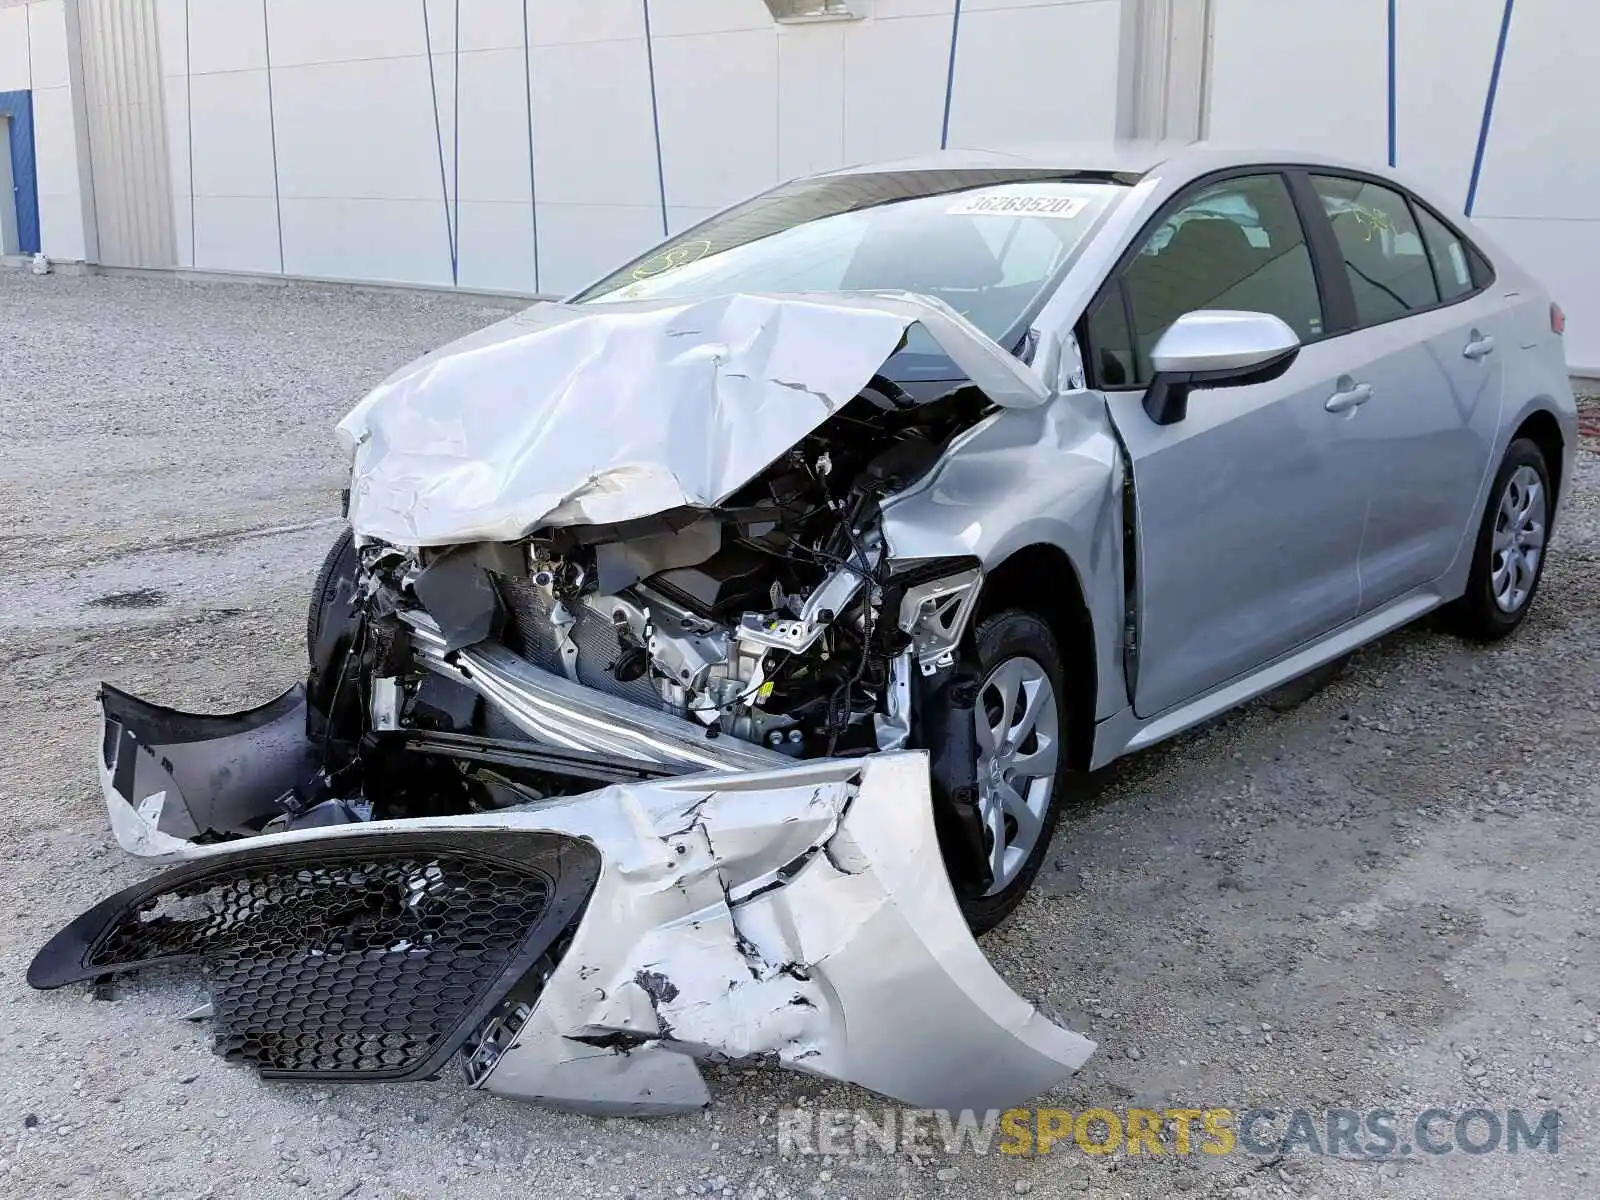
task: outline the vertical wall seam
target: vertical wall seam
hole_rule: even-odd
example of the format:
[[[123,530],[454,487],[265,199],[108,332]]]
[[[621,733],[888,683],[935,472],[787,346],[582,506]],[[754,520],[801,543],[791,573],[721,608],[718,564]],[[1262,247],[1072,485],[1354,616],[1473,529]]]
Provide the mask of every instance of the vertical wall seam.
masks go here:
[[[102,38],[101,47],[112,67],[112,86],[101,92],[101,115],[105,129],[110,135],[110,157],[115,164],[118,203],[109,222],[122,246],[122,259],[131,259],[131,266],[142,266],[139,256],[139,188],[134,184],[133,125],[125,105],[113,101],[133,94],[133,73],[127,55],[134,35],[128,26],[128,7],[125,0],[99,0],[101,11],[107,12],[106,31],[109,37]],[[101,261],[106,261],[106,248],[101,245]]]
[[[173,181],[171,171],[170,137],[161,51],[159,18],[156,5],[151,4],[144,9],[145,60],[147,68],[143,76],[147,101],[146,128],[150,146],[149,166],[150,170],[149,188],[152,207],[151,220],[154,254],[157,265],[171,267],[177,264],[177,233],[173,203]]]
[[[83,10],[79,8],[76,28],[68,32],[69,40],[73,32],[77,34],[80,67],[79,90],[81,94],[85,148],[87,152],[88,178],[79,180],[80,192],[87,191],[93,213],[93,224],[95,236],[95,257],[99,262],[104,260],[104,247],[101,232],[100,207],[96,193],[100,174],[94,168],[93,115],[90,94],[90,76],[99,77],[99,71],[88,71],[88,57],[83,42]]]
[[[1397,0],[1388,0],[1387,11],[1387,113],[1388,165],[1392,168],[1397,165]]]
[[[118,240],[118,219],[123,209],[119,192],[120,172],[112,169],[118,148],[116,140],[105,135],[111,118],[104,108],[109,83],[115,89],[116,81],[110,79],[116,65],[114,56],[109,54],[106,43],[110,36],[110,17],[105,8],[106,0],[94,0],[83,7],[88,17],[87,23],[80,23],[80,42],[86,33],[93,50],[92,58],[86,59],[84,87],[91,162],[95,183],[96,205],[96,225],[100,261],[105,262],[109,256],[106,233],[109,228],[111,236],[109,240],[113,254]],[[112,202],[105,205],[98,203],[102,197]],[[96,145],[101,162],[96,165]]]
[[[1173,23],[1172,0],[1165,0],[1161,7],[1160,36],[1161,63],[1160,84],[1158,95],[1159,127],[1159,136],[1164,139],[1169,135],[1171,125],[1173,56],[1172,51]]]
[[[460,41],[460,0],[454,0],[453,103],[452,179],[453,197],[453,220],[456,243],[456,252],[459,260],[461,231],[460,212],[460,156],[459,152],[460,130],[460,78],[461,74]]]
[[[108,68],[100,89],[100,131],[107,135],[99,144],[112,168],[111,181],[118,201],[110,212],[102,214],[102,227],[111,230],[112,249],[109,254],[103,244],[100,248],[100,262],[106,262],[114,256],[131,265],[138,265],[139,215],[133,180],[132,130],[122,98],[133,93],[133,80],[128,68],[128,49],[127,6],[119,0],[98,0],[98,8],[105,16],[105,25],[99,32],[100,51]],[[105,181],[105,172],[96,172],[96,177]]]
[[[650,0],[642,0],[648,75],[662,228],[663,237],[669,236],[661,134],[650,14]]]
[[[275,102],[272,78],[268,0],[262,0],[262,11],[266,81],[269,112],[269,135],[274,185],[274,197],[278,253],[280,262],[280,274],[286,274],[281,203],[281,192],[275,122]]]
[[[184,44],[185,66],[186,122],[186,136],[188,151],[188,173],[191,225],[191,247],[190,268],[198,268],[197,253],[197,198],[195,192],[195,185],[192,86],[192,65],[190,27],[190,0],[184,0]]]
[[[1503,16],[1490,78],[1487,91],[1465,206],[1465,213],[1470,217],[1473,213],[1494,112],[1494,108],[1511,24],[1515,0],[1505,0]]]
[[[527,135],[530,196],[530,213],[533,243],[534,292],[541,293],[538,229],[537,195],[534,144],[534,124],[531,87],[531,56],[528,15],[528,0],[522,0],[522,31],[523,41],[525,97],[527,113]]]
[[[451,269],[452,286],[458,284],[458,262],[455,230],[452,219],[445,159],[442,143],[442,131],[431,41],[431,32],[427,8],[427,0],[419,0],[422,12],[426,57],[436,136],[436,143],[441,181],[441,194],[447,230],[447,240]]]
[[[117,137],[116,144],[123,183],[125,239],[123,257],[140,266],[148,265],[143,252],[145,230],[144,197],[138,176],[141,169],[137,122],[138,73],[133,57],[137,52],[136,14],[129,0],[114,0],[117,17],[117,36],[114,43],[119,73],[119,86],[114,98],[107,97],[107,113],[115,115]]]
[[[782,106],[783,84],[781,27],[775,23],[773,31],[774,41],[773,75],[774,79],[774,157],[776,182],[784,182],[787,177],[783,167]]]
[[[138,47],[137,93],[139,97],[139,106],[133,115],[138,120],[142,167],[139,180],[145,265],[168,267],[170,263],[163,234],[163,199],[170,205],[170,189],[162,178],[161,167],[167,162],[163,122],[159,119],[162,111],[157,93],[160,79],[155,30],[155,11],[153,3],[140,4],[133,14]]]
[[[139,14],[140,58],[143,68],[140,72],[140,91],[144,99],[142,136],[146,151],[143,190],[147,199],[146,227],[149,238],[151,266],[170,266],[169,256],[164,250],[162,198],[170,205],[170,186],[166,187],[164,198],[160,167],[168,161],[164,139],[164,123],[161,119],[162,108],[159,101],[160,71],[155,24],[155,5],[141,7]]]
[[[952,16],[951,37],[947,71],[947,77],[939,145],[941,150],[947,148],[953,95],[954,77],[957,59],[962,0],[955,0]]]

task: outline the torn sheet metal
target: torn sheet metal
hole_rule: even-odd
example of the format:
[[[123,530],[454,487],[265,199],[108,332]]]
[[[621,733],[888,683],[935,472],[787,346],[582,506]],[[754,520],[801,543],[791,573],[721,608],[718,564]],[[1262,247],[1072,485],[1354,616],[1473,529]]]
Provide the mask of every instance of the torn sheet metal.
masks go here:
[[[694,1059],[765,1057],[795,1069],[860,1084],[902,1101],[931,1107],[990,1108],[1018,1104],[1057,1084],[1088,1059],[1093,1043],[1044,1019],[998,977],[967,930],[941,862],[933,822],[925,755],[898,753],[812,762],[759,773],[702,775],[629,785],[483,814],[334,826],[206,845],[182,842],[182,878],[209,862],[269,885],[273,869],[300,880],[306,863],[350,858],[420,862],[428,849],[494,833],[510,847],[537,833],[599,850],[600,866],[569,941],[515,980],[501,979],[482,994],[508,998],[472,1032],[458,1027],[472,1084],[512,1098],[611,1113],[681,1112],[708,1099]],[[41,987],[88,976],[63,959],[62,934],[52,944],[55,961],[29,975]],[[326,950],[296,944],[293,965],[341,952],[345,937],[329,909]],[[100,945],[87,914],[71,927],[78,946]],[[436,1040],[418,1061],[431,1070],[444,1043]]]
[[[909,294],[813,293],[789,295],[734,295],[703,300],[539,306],[423,358],[384,382],[338,424],[354,454],[350,516],[358,535],[408,547],[519,539],[538,527],[621,522],[685,505],[707,507],[722,501],[858,394],[896,349],[910,325],[921,323],[966,375],[998,404],[1022,408],[1044,403],[1050,393],[1030,370],[942,302]]]
[[[1095,1044],[1046,1020],[999,978],[966,928],[944,871],[932,820],[926,757],[920,754],[883,754],[852,762],[834,761],[758,776],[674,780],[651,789],[662,795],[698,796],[692,819],[673,832],[670,821],[654,823],[659,852],[641,837],[632,862],[608,862],[589,908],[606,918],[583,922],[529,1020],[483,1084],[507,1097],[568,1102],[573,1094],[607,1095],[606,1111],[677,1111],[703,1095],[643,1047],[661,1046],[697,1056],[775,1056],[783,1066],[860,1085],[920,1107],[982,1110],[1016,1105],[1058,1084],[1086,1061]]]

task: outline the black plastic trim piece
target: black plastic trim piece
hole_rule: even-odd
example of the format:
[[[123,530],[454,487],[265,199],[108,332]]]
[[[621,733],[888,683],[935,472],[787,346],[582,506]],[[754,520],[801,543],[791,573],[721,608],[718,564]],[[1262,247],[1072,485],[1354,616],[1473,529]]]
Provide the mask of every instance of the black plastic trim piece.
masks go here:
[[[124,728],[130,728],[146,741],[158,740],[162,744],[188,744],[249,732],[272,724],[305,703],[305,690],[298,683],[263,705],[227,714],[196,714],[150,702],[102,682],[98,695],[106,718]],[[110,765],[110,733],[107,733],[105,764]]]
[[[1263,363],[1249,368],[1196,372],[1157,374],[1145,392],[1143,404],[1148,415],[1157,425],[1170,425],[1186,417],[1188,399],[1191,391],[1198,388],[1235,387],[1264,383],[1281,377],[1291,366],[1299,354],[1300,346],[1294,346]]]
[[[974,713],[980,680],[974,667],[960,663],[955,669],[930,677],[917,673],[914,677],[915,691],[913,743],[930,750],[929,773],[936,832],[946,867],[958,896],[981,897],[991,889],[993,878],[978,799],[976,727]]]

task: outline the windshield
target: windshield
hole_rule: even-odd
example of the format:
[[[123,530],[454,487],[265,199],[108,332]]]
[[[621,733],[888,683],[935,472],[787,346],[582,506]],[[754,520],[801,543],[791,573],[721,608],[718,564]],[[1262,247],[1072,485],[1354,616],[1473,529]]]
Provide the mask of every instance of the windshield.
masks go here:
[[[573,298],[578,303],[664,298],[695,298],[734,292],[863,291],[906,290],[945,301],[1000,344],[1014,349],[1032,312],[1127,186],[1107,178],[1060,171],[946,170],[832,176],[788,183],[719,215],[669,241]],[[901,368],[915,378],[948,376],[951,365],[925,330],[915,326],[901,355]]]

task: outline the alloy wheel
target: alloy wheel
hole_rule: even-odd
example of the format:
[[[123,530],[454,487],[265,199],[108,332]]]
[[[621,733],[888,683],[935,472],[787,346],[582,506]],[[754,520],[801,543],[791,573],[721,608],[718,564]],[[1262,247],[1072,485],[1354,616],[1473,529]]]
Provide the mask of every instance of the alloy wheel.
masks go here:
[[[1061,742],[1060,707],[1045,669],[1031,657],[1017,656],[1002,660],[989,671],[979,688],[975,712],[978,753],[977,774],[980,813],[986,829],[993,883],[986,895],[995,895],[1015,880],[1032,853],[1045,826],[1045,818],[1052,800]]]
[[[1517,613],[1527,604],[1536,581],[1546,534],[1546,509],[1544,487],[1539,475],[1531,466],[1521,465],[1508,478],[1499,503],[1493,534],[1491,588],[1497,606],[1505,613]]]

